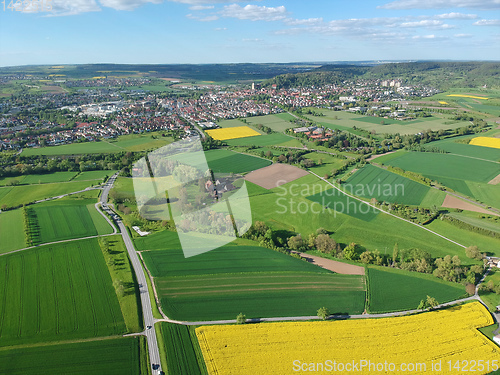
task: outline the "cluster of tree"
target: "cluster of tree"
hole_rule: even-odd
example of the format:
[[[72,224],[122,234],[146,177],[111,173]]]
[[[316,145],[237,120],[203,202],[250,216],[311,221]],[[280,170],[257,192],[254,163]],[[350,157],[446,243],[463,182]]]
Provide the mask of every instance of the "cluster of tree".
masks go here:
[[[372,197],[371,203],[376,206],[384,210],[389,211],[394,214],[407,220],[423,225],[429,224],[439,216],[441,212],[439,210],[435,205],[430,209],[425,208],[421,207],[413,207],[401,204],[395,203],[380,202],[373,198]]]
[[[22,210],[23,214],[23,218],[25,239],[27,246],[33,246],[39,243],[39,232],[40,230],[37,216],[34,210],[30,207],[24,205]]]
[[[484,283],[479,286],[479,291],[481,292],[485,292],[494,293],[498,295],[500,295],[500,284],[495,284],[493,280],[490,280],[486,283]]]
[[[88,154],[76,156],[25,156],[3,155],[0,159],[0,177],[13,177],[23,175],[52,173],[59,171],[67,171],[78,172],[94,170],[114,170],[126,168],[128,174],[133,163],[144,155],[144,153],[120,152],[109,154]]]
[[[439,304],[437,300],[435,298],[428,295],[427,296],[425,300],[421,300],[417,308],[418,309],[423,311],[426,310],[430,310],[438,306]]]
[[[448,255],[443,258],[436,259],[434,263],[436,267],[433,271],[433,275],[446,281],[457,282],[464,281],[473,284],[475,284],[480,274],[482,274],[484,267],[480,265],[475,265],[468,267],[461,265],[461,261],[457,255],[453,256]]]
[[[289,149],[286,153],[282,153],[277,157],[271,150],[265,151],[261,150],[258,156],[272,160],[276,163],[276,162],[292,164],[299,164],[306,159],[302,156],[310,152],[311,151],[303,150]],[[279,152],[283,152],[283,148],[275,147],[271,147]],[[252,150],[249,147],[248,150]]]
[[[330,312],[328,308],[324,307],[322,307],[317,310],[317,316],[323,320],[325,320],[330,316]]]
[[[500,233],[495,231],[493,231],[467,223],[457,218],[447,215],[442,215],[441,218],[442,221],[446,221],[462,229],[481,234],[487,236],[496,238],[500,238]]]
[[[296,108],[294,112],[299,115],[311,115],[317,117],[321,117],[325,116],[323,113],[314,111],[310,108]]]
[[[274,132],[272,128],[269,127],[262,124],[256,124],[256,127],[260,130],[266,133],[266,134],[270,134]]]
[[[220,148],[227,145],[224,141],[218,140],[213,139],[212,137],[207,134],[206,133],[205,139],[202,140],[202,146],[204,151]]]

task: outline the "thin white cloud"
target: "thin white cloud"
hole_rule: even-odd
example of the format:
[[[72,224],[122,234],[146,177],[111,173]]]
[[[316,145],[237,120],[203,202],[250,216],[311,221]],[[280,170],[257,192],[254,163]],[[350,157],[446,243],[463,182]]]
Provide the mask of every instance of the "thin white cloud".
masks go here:
[[[312,25],[323,22],[323,18],[318,18],[300,19],[296,19],[288,18],[283,21],[288,25],[294,26],[295,25]]]
[[[149,3],[158,4],[162,3],[162,0],[99,0],[100,4],[107,7],[117,10],[132,10],[137,8],[145,4]]]
[[[198,11],[212,9],[215,7],[212,5],[193,5],[188,8],[191,10]]]
[[[457,8],[465,8],[488,9],[500,9],[500,0],[397,0],[378,7],[384,9],[434,9]]]
[[[429,34],[431,35],[417,35],[412,37],[413,40],[430,41],[440,41],[449,39],[448,37],[442,36],[437,36],[433,34]]]
[[[209,15],[203,15],[193,14],[191,13],[186,15],[187,18],[203,22],[211,22],[219,19],[219,16],[215,14]]]
[[[242,0],[169,0],[167,1],[173,2],[191,5],[201,5],[206,4],[210,5],[215,4],[232,3],[239,2]],[[245,0],[248,1],[260,1],[258,0]]]
[[[447,19],[464,20],[477,19],[479,15],[473,14],[466,14],[454,12],[450,12],[452,13],[447,13],[434,16],[435,18],[440,19]]]
[[[235,18],[243,20],[260,21],[275,21],[282,20],[287,18],[287,12],[285,6],[271,7],[252,5],[247,5],[243,7],[237,4],[225,5],[220,14],[224,17]]]
[[[66,16],[89,12],[101,11],[101,9],[95,0],[54,0],[52,3],[52,11],[45,16]]]
[[[470,38],[474,36],[471,34],[467,34],[463,33],[461,34],[455,34],[454,37],[457,38]]]
[[[422,21],[417,21],[403,22],[397,26],[400,26],[398,27],[419,28],[417,27],[432,28],[440,28],[442,29],[453,28],[453,26],[447,24],[443,24],[443,22],[438,20],[420,20]]]
[[[491,19],[489,20],[480,20],[476,22],[473,23],[473,25],[478,26],[500,26],[500,20],[498,19]]]

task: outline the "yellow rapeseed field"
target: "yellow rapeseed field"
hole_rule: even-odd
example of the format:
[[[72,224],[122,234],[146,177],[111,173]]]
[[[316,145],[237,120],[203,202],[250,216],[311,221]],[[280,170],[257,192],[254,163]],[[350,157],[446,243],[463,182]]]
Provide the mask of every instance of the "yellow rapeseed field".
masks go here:
[[[500,138],[486,137],[476,137],[471,140],[469,144],[474,145],[486,147],[496,148],[500,148]]]
[[[441,104],[445,105],[450,104],[444,101],[439,101],[439,104]]]
[[[470,98],[483,100],[487,100],[489,98],[485,97],[475,96],[471,95],[455,94],[446,95],[449,97],[457,97]]]
[[[242,126],[238,127],[225,128],[206,130],[206,131],[213,139],[220,140],[225,140],[241,138],[261,135],[256,131],[247,126]]]
[[[228,375],[288,375],[296,373],[335,374],[433,374],[486,374],[500,368],[500,348],[476,329],[493,324],[493,319],[485,307],[477,301],[461,306],[409,316],[374,319],[363,319],[336,321],[266,323],[241,325],[203,326],[196,329],[197,334],[209,374]]]

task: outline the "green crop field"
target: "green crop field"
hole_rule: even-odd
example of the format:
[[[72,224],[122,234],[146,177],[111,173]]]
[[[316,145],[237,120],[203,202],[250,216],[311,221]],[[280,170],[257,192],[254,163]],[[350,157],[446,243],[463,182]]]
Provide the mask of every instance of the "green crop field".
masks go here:
[[[269,190],[269,194],[258,195],[250,198],[253,220],[263,221],[275,229],[282,229],[300,233],[305,237],[314,232],[319,228],[325,228],[333,233],[333,238],[338,242],[347,245],[352,242],[356,242],[370,250],[378,250],[382,253],[390,253],[395,243],[399,244],[400,248],[418,248],[427,251],[437,257],[448,255],[458,255],[466,264],[471,262],[465,257],[463,248],[414,225],[381,212],[368,223],[364,220],[344,214],[327,210],[322,210],[320,205],[306,198],[330,187],[311,175],[303,177],[291,183]],[[435,201],[444,193],[436,190],[438,195],[430,198]]]
[[[471,139],[475,137],[469,135],[462,137],[456,137],[434,142],[428,144],[425,148],[438,148],[449,153],[454,154],[476,158],[484,159],[494,161],[500,161],[500,149],[479,146],[466,144],[455,142],[459,140]]]
[[[379,161],[380,162],[407,170],[419,173],[430,178],[435,177],[457,179],[480,182],[488,182],[500,173],[500,164],[489,161],[474,159],[467,157],[457,155],[423,152],[410,152],[400,154],[400,156],[389,161],[385,160]]]
[[[135,337],[129,337],[85,342],[61,344],[4,350],[0,350],[0,374],[19,375],[34,374],[43,375],[66,374],[97,375],[95,374],[128,375],[147,374],[146,358],[141,349],[140,341],[146,339]]]
[[[88,171],[82,172],[75,177],[74,181],[97,180],[103,180],[106,176],[109,177],[113,175],[117,171],[109,170],[98,170],[94,171]]]
[[[80,238],[102,234],[107,234],[112,233],[112,229],[103,217],[98,213],[91,215],[90,211],[96,210],[91,200],[75,200],[71,201],[52,201],[32,206],[36,214],[40,230],[38,239],[42,243],[57,241],[75,238]]]
[[[24,223],[23,214],[21,209],[17,209],[15,210],[0,212],[0,254],[14,250],[23,248],[26,246],[24,230]]]
[[[461,212],[451,212],[446,215],[457,219],[465,223],[487,230],[495,232],[500,233],[500,217],[492,215],[487,215],[480,213],[465,211]],[[490,220],[486,220],[485,217],[490,217]]]
[[[50,183],[39,185],[32,185],[8,187],[0,187],[0,207],[4,205],[8,207],[14,207],[51,197],[53,197],[78,191],[83,190],[91,185],[91,182],[87,181],[69,181],[71,182],[59,183]]]
[[[500,239],[477,233],[471,231],[465,230],[445,221],[436,220],[425,226],[430,229],[455,240],[465,246],[471,246],[475,245],[479,247],[481,251],[489,253],[496,256],[500,256]],[[466,263],[470,263],[470,260]]]
[[[320,117],[309,115],[304,115],[309,119],[322,125],[333,129],[348,130],[352,132],[352,128],[354,127],[368,131],[374,131],[380,134],[388,133],[389,134],[415,134],[430,129],[434,130],[447,129],[453,129],[468,125],[463,121],[452,121],[446,115],[436,114],[431,118],[419,119],[409,121],[388,119],[377,117],[372,117],[341,111],[334,111],[326,109],[311,108],[316,112],[324,114],[325,115]]]
[[[380,168],[370,165],[366,165],[349,178],[343,188],[353,194],[366,198],[375,198],[380,201],[410,205],[419,205],[422,201],[430,189],[429,187],[404,177]]]
[[[234,319],[237,314],[242,311],[249,317],[300,315],[314,315],[315,311],[313,307],[326,305],[334,311],[352,313],[362,311],[364,304],[364,280],[362,276],[339,275],[287,255],[264,248],[252,246],[226,246],[192,258],[185,258],[179,248],[160,251],[147,251],[142,253],[145,263],[154,277],[163,310],[171,318],[189,320]]]
[[[251,246],[232,246],[228,245],[194,257],[185,258],[181,248],[172,249],[161,251],[146,251],[142,253],[146,265],[154,277],[167,276],[171,277],[176,276],[185,276],[190,275],[253,272],[275,272],[284,271],[309,272],[329,272],[325,270],[305,262],[298,261],[290,256],[261,247]]]
[[[446,196],[446,192],[442,191],[438,189],[429,189],[428,193],[427,193],[423,199],[420,204],[421,207],[425,207],[429,208],[434,206],[439,207],[442,205]]]
[[[481,298],[492,312],[497,311],[496,306],[500,305],[500,296],[493,291],[489,292],[490,291],[480,291],[479,293]],[[491,281],[495,285],[500,285],[500,270],[492,267],[491,271],[485,279],[483,284],[487,285]]]
[[[23,180],[24,180],[26,176],[22,175],[21,176],[9,177],[1,177],[0,180],[0,186],[8,186],[21,184]]]
[[[267,166],[271,164],[269,160],[249,155],[237,153],[229,150],[215,149],[217,150],[209,150],[204,152],[208,167],[216,173],[242,173],[247,172]],[[200,155],[196,154],[183,154],[178,157],[182,157],[182,163],[190,165],[201,170],[203,169],[204,160],[200,160]]]
[[[293,121],[297,119],[297,118],[289,113],[281,113],[273,115],[283,120],[288,121]]]
[[[159,148],[172,142],[172,138],[157,136],[155,140],[152,134],[134,134],[121,136],[114,140],[103,140],[95,142],[88,142],[38,148],[28,148],[23,150],[22,156],[45,155],[73,155],[99,153],[113,153],[127,151],[141,151]]]
[[[291,147],[300,147],[301,145],[300,141],[290,136],[284,134],[278,133],[273,133],[268,135],[267,134],[259,136],[254,137],[250,137],[228,140],[225,141],[228,145],[233,146],[248,146],[252,145],[259,146],[272,146],[285,145]]]
[[[192,338],[189,331],[189,327],[186,326],[163,322],[159,326],[161,335],[165,344],[166,360],[166,370],[169,374],[184,375],[200,375],[202,374],[193,345]]]
[[[465,289],[462,285],[441,280],[431,275],[388,268],[370,266],[368,269],[369,287],[368,297],[369,305],[369,312],[376,313],[416,309],[420,301],[428,295],[435,298],[440,304],[464,297],[465,293]]]
[[[50,174],[32,175],[28,175],[23,179],[22,184],[34,184],[47,183],[66,182],[70,180],[76,176],[78,172],[56,172]]]
[[[361,289],[357,290],[324,290],[318,289],[313,285],[306,287],[288,289],[284,285],[282,290],[273,290],[261,291],[253,286],[249,286],[248,290],[205,295],[201,289],[191,295],[179,295],[161,294],[161,304],[164,312],[174,319],[182,319],[196,321],[224,319],[235,319],[238,314],[242,312],[249,318],[292,316],[314,316],[319,307],[326,306],[333,314],[361,314],[364,308],[365,291]],[[335,279],[334,274],[331,279]],[[158,283],[164,281],[160,279]]]
[[[488,205],[496,208],[500,208],[500,184],[494,185],[469,181],[467,181],[467,185],[471,192],[472,192],[472,196],[480,202],[484,203]]]
[[[309,168],[313,172],[323,177],[326,174],[330,174],[332,171],[340,168],[346,164],[346,160],[337,158],[333,155],[317,152],[312,152],[307,154],[303,155],[304,158],[312,160],[316,162],[316,166]]]
[[[215,173],[243,173],[262,168],[271,164],[271,161],[264,159],[248,155],[237,153],[227,150],[210,150],[205,152],[208,165]]]
[[[281,114],[277,115],[271,114],[272,115],[258,116],[250,117],[246,119],[247,122],[255,126],[258,124],[261,124],[270,128],[277,132],[283,132],[287,129],[294,127],[294,124],[288,121],[288,114]],[[287,115],[287,118],[283,119],[283,115]]]
[[[336,212],[348,215],[367,222],[373,220],[379,213],[379,211],[367,205],[367,204],[351,198],[342,193],[337,190],[332,188],[308,197],[306,198],[311,201],[319,203],[324,208],[314,208],[311,206],[307,208],[319,212],[328,208]],[[301,209],[297,204],[297,212]]]
[[[116,335],[125,333],[126,328],[115,291],[112,285],[110,276],[97,240],[93,239],[44,246],[16,253],[0,256],[0,269],[4,270],[0,275],[0,346],[8,346],[26,343],[44,342]]]
[[[181,245],[178,237],[177,233],[171,231],[166,230],[143,237],[138,237],[134,238],[134,242],[135,246],[138,251],[149,250],[179,249]]]

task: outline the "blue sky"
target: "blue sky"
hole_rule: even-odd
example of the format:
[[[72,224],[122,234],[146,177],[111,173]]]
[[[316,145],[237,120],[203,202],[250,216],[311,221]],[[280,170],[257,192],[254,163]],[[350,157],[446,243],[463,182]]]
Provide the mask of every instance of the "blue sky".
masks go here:
[[[0,66],[40,64],[109,63],[213,63],[381,60],[385,61],[431,59],[472,60],[500,60],[500,0],[360,0],[356,1],[322,0],[269,0],[239,1],[213,0],[52,0],[52,11],[28,8],[24,11],[13,11],[8,8],[10,0],[5,0],[5,10],[0,9]],[[49,6],[50,0],[38,0]]]

